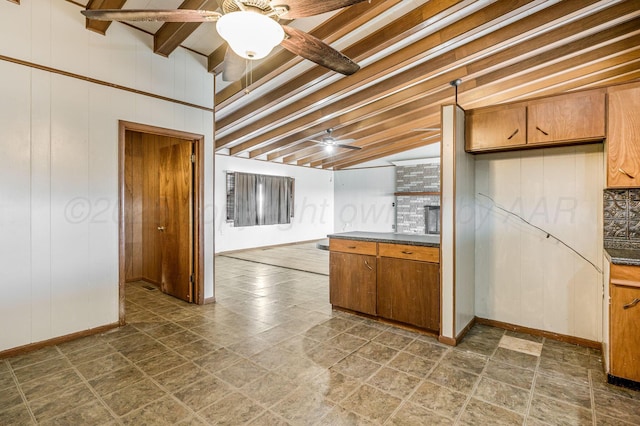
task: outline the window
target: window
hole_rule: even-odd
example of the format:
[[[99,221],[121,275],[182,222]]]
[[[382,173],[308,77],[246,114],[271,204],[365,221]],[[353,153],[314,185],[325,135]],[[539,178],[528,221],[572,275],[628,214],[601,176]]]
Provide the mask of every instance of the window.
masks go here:
[[[263,225],[284,224],[290,223],[293,216],[294,207],[294,179],[289,177],[252,174],[248,173],[228,172],[226,177],[227,195],[227,222],[233,222],[234,227]]]

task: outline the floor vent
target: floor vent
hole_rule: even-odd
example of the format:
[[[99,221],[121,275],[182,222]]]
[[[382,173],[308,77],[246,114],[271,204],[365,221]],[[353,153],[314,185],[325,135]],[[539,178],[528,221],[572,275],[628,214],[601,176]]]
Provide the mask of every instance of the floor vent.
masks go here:
[[[156,289],[157,288],[151,285],[143,285],[142,287],[146,289],[151,291],[155,291]]]

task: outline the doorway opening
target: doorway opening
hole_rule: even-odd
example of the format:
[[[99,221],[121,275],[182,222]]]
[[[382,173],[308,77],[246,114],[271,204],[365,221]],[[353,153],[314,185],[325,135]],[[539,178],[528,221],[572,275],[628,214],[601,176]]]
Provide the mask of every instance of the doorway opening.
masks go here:
[[[130,122],[119,121],[119,322],[125,324],[125,291],[127,282],[144,281],[165,293],[191,303],[204,304],[204,234],[204,217],[202,210],[204,199],[204,136]]]

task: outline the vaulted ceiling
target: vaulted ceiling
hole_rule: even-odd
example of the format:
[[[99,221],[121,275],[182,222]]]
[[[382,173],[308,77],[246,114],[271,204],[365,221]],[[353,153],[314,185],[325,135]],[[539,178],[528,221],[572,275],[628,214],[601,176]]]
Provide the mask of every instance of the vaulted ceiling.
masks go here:
[[[460,78],[456,100],[465,109],[625,82],[640,78],[640,3],[636,0],[565,0],[561,1],[525,0],[472,1],[434,0],[370,0],[331,13],[295,20],[288,25],[310,32],[360,64],[361,70],[350,76],[341,75],[277,48],[265,59],[250,64],[250,72],[236,82],[225,82],[222,78],[226,46],[211,23],[181,23],[135,22],[130,24],[154,35],[154,52],[167,57],[180,45],[208,58],[208,70],[216,75],[216,152],[222,154],[317,168],[343,169],[440,141],[440,106],[455,101],[455,88],[449,83]],[[87,0],[78,3],[90,9],[219,9],[217,0]],[[361,150],[338,149],[331,152],[309,140],[321,138],[329,127],[337,139],[354,139]],[[88,21],[87,28],[108,34],[109,22]]]

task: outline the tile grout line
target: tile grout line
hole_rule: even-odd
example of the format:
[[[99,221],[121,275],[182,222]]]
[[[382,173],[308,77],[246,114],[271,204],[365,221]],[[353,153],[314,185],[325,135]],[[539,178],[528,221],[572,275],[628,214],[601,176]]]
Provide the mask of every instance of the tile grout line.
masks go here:
[[[77,368],[75,364],[63,353],[63,355],[67,360],[76,374],[80,377],[81,381],[85,384],[96,399],[107,411],[114,418],[118,424],[122,425],[123,423],[120,418],[102,398],[84,376]],[[59,417],[71,411],[67,411],[67,412],[54,417]]]
[[[530,414],[533,401],[538,374],[538,371],[542,356],[541,354],[537,359],[531,386],[527,407],[525,415],[525,422],[530,418]],[[542,344],[546,343],[546,338],[543,338]]]
[[[482,375],[485,371],[488,365],[490,359],[494,356],[497,351],[499,347],[499,343],[498,343],[490,356],[486,356],[486,361],[484,366],[482,370],[478,375],[476,382],[470,391],[465,401],[458,414],[454,420],[454,424],[460,424],[461,419],[465,412],[469,403],[473,397],[474,394],[479,384],[482,379]],[[507,331],[503,331],[501,337],[505,335]],[[476,354],[474,351],[470,353]],[[479,354],[483,356],[485,355]]]
[[[429,375],[433,373],[442,360],[453,348],[446,348],[437,361],[408,352],[403,349],[398,352],[389,362],[397,357],[400,353],[405,352],[411,355],[434,362],[432,367],[427,372],[425,376],[421,378],[417,385],[414,388],[402,401],[392,414],[388,417],[384,423],[385,424],[389,423],[398,412],[406,405],[412,403],[410,399],[425,382],[434,383],[428,380]],[[427,410],[443,418],[449,418],[434,411],[427,407],[423,407]],[[395,370],[400,371],[392,367],[387,367]],[[419,340],[415,339],[414,342]],[[432,344],[427,342],[425,343]]]
[[[593,379],[591,371],[591,369],[588,369],[588,376],[589,384],[590,398],[592,417],[592,422],[593,426],[597,426],[597,414],[595,402],[595,397],[593,385]],[[591,354],[588,355],[591,357]]]
[[[11,365],[8,360],[2,360],[7,367],[10,375],[11,375],[15,385],[30,416],[32,420],[36,424],[38,424],[37,420],[25,395],[23,391],[19,381],[14,371],[14,369]]]

